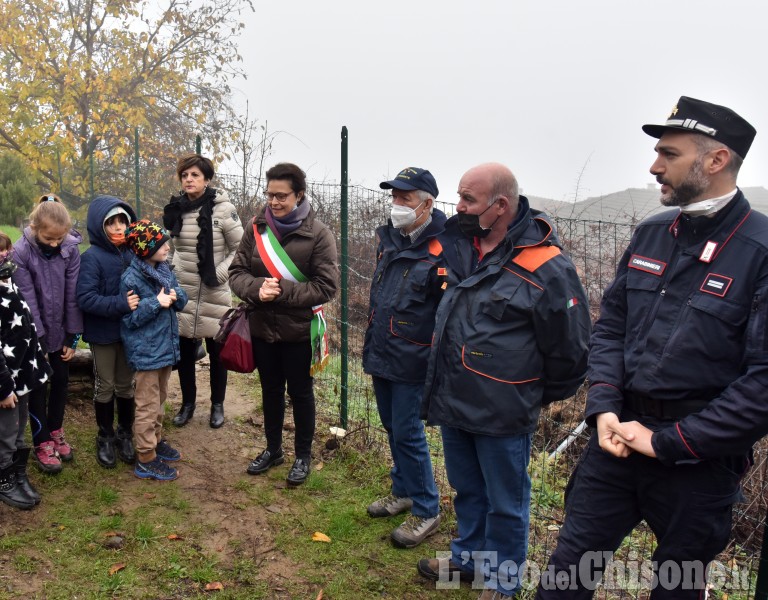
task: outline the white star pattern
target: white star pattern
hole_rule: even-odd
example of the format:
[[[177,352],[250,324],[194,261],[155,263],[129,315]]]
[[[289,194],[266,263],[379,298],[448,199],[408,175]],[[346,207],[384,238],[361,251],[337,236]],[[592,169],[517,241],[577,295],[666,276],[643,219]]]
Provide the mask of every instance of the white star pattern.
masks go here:
[[[16,391],[17,396],[26,394],[30,391],[26,384],[25,383],[22,390],[20,390]]]
[[[23,324],[22,316],[21,314],[17,314],[15,313],[11,323],[11,329],[12,329],[17,326],[22,326]]]
[[[0,305],[5,308],[10,308],[10,304],[11,300],[10,298],[2,298],[4,299],[0,300]]]
[[[36,370],[38,368],[37,364],[37,360],[36,358],[32,358],[30,361],[30,366],[31,364],[32,368]]]
[[[9,357],[15,357],[14,351],[15,347],[16,346],[12,346],[7,345],[3,346],[3,352],[4,356]]]
[[[45,375],[38,380],[42,383],[44,383],[48,380],[48,376],[46,375]]]
[[[12,371],[11,369],[11,374],[14,379],[17,378],[20,372],[20,369],[13,369]]]
[[[29,305],[28,305],[26,301],[22,300],[21,303],[23,307],[26,311],[30,311]]]

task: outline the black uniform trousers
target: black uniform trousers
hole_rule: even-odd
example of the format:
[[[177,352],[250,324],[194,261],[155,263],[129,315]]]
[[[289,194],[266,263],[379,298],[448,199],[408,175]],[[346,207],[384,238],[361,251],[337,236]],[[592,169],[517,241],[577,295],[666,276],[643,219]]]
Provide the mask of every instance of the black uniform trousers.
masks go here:
[[[651,600],[704,598],[705,567],[726,547],[730,534],[733,503],[741,498],[740,481],[747,459],[701,461],[668,467],[654,459],[634,452],[628,458],[617,458],[602,450],[594,433],[566,487],[566,520],[559,534],[558,544],[542,577],[536,598],[542,600],[553,598],[591,599],[605,569],[605,551],[613,552],[640,521],[644,519],[655,535],[658,543],[652,557],[656,564],[646,565],[653,575]],[[609,581],[606,576],[605,586],[619,589],[627,586],[620,581]],[[612,574],[617,572],[614,565],[606,571]]]

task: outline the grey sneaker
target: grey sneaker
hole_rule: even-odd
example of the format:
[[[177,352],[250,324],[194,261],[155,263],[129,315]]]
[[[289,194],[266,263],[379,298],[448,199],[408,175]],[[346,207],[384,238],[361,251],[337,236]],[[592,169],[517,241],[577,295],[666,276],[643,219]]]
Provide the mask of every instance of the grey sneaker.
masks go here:
[[[392,543],[396,546],[402,548],[413,548],[419,545],[429,536],[436,532],[441,522],[441,515],[439,514],[434,517],[428,518],[420,517],[410,514],[403,523],[392,532],[391,537]]]
[[[406,497],[398,497],[392,494],[386,496],[375,501],[367,507],[367,511],[370,516],[376,518],[393,516],[408,511],[412,508],[413,503],[411,499]]]

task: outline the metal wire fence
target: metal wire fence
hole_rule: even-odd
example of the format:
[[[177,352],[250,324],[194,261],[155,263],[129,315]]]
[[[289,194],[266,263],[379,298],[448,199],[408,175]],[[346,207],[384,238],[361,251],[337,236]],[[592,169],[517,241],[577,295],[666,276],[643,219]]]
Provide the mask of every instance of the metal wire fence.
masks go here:
[[[379,420],[370,380],[362,370],[361,355],[367,320],[368,294],[375,263],[375,228],[388,219],[389,193],[357,186],[348,188],[348,227],[343,233],[340,221],[341,187],[338,183],[314,182],[308,185],[308,193],[319,218],[340,238],[346,234],[348,253],[340,258],[348,267],[348,345],[347,426],[349,441],[389,457],[386,435]],[[534,568],[543,568],[556,544],[558,530],[563,520],[563,491],[590,434],[581,427],[585,396],[583,389],[574,398],[551,405],[543,410],[535,437],[530,470],[533,480],[529,560]],[[766,488],[768,465],[768,445],[765,440],[756,447],[754,465],[744,482],[745,502],[735,506],[732,539],[726,551],[720,556],[709,597],[735,600],[753,597],[766,515]],[[593,318],[597,316],[601,294],[613,278],[617,263],[631,236],[633,224],[555,217],[554,221],[563,245],[576,265],[587,293]],[[647,598],[649,583],[645,560],[649,559],[655,542],[648,528],[641,524],[626,540],[617,554],[625,568],[597,591],[596,598]],[[341,410],[341,302],[338,296],[325,307],[329,327],[332,358],[329,367],[316,377],[319,423],[339,424]],[[219,174],[213,184],[227,190],[245,223],[254,215],[261,202],[262,182],[257,179]],[[148,178],[155,184],[144,186],[142,211],[145,216],[159,216],[170,193],[176,189],[172,177],[154,175]],[[432,428],[427,429],[437,480],[444,498],[451,494],[445,473],[439,433]],[[455,211],[452,204],[437,202],[438,207],[450,216]]]

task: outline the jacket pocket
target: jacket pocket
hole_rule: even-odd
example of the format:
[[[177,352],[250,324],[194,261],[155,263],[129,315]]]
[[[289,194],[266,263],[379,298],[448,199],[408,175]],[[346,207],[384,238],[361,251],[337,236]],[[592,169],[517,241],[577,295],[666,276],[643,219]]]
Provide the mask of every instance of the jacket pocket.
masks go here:
[[[390,332],[393,336],[404,340],[409,343],[424,346],[431,346],[434,327],[434,320],[431,318],[424,318],[408,317],[394,315],[390,317]]]
[[[531,383],[539,380],[542,369],[541,359],[536,352],[532,352],[528,350],[511,350],[499,348],[482,348],[463,345],[461,349],[461,364],[468,373],[503,385],[517,385]]]
[[[510,273],[502,272],[499,278],[483,297],[479,299],[479,307],[482,312],[487,315],[498,321],[502,320],[508,307],[518,310],[527,311],[530,307],[531,302],[530,297],[523,293],[523,285],[530,285],[515,275]]]

